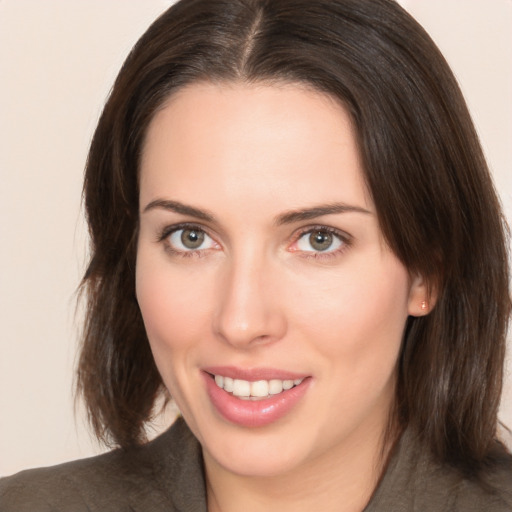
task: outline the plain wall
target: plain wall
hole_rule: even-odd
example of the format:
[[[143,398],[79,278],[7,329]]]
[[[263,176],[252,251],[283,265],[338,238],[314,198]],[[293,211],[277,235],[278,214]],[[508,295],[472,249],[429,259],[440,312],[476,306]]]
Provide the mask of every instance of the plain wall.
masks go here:
[[[89,142],[104,101],[121,64],[133,44],[154,18],[173,2],[160,0],[0,0],[0,241],[0,316],[2,331],[0,342],[0,475],[6,475],[24,468],[52,464],[97,453],[102,449],[89,438],[81,410],[74,421],[72,392],[79,314],[75,317],[75,294],[86,260],[87,236],[80,207],[82,174]],[[403,4],[429,31],[454,69],[469,103],[509,219],[512,215],[512,63],[512,3],[508,0],[403,0]],[[512,427],[512,388],[510,364],[500,417]]]

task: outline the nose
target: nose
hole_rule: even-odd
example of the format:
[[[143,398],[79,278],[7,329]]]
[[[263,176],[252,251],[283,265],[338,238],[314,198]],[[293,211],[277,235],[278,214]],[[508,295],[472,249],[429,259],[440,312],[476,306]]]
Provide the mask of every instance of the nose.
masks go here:
[[[258,258],[254,255],[247,254],[235,260],[226,262],[226,266],[219,278],[219,295],[213,322],[214,333],[225,342],[238,349],[244,349],[263,344],[275,342],[283,337],[287,328],[287,324],[283,306],[279,300],[278,269],[263,258]]]

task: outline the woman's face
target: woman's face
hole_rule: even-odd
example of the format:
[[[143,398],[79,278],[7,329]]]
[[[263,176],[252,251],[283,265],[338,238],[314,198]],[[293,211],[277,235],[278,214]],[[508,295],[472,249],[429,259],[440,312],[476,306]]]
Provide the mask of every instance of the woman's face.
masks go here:
[[[314,463],[335,461],[356,451],[376,451],[393,400],[397,359],[407,315],[420,313],[425,290],[420,279],[412,278],[383,241],[374,207],[365,185],[352,125],[344,109],[331,98],[297,85],[194,84],[177,92],[151,122],[141,163],[140,220],[137,261],[137,296],[156,363],[164,382],[203,448],[206,464],[244,475],[278,475]]]

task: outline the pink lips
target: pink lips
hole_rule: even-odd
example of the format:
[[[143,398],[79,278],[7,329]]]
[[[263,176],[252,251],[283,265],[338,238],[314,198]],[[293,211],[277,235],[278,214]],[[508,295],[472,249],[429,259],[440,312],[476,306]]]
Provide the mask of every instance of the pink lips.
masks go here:
[[[304,395],[309,387],[311,379],[299,374],[277,370],[261,368],[257,369],[245,370],[233,367],[210,367],[203,369],[202,373],[210,400],[218,412],[229,422],[246,427],[261,427],[273,423],[287,414],[300,400]],[[254,401],[241,399],[234,396],[217,386],[212,375],[218,375],[251,381],[276,379],[287,380],[304,379],[300,384],[279,394],[270,396],[264,399]]]

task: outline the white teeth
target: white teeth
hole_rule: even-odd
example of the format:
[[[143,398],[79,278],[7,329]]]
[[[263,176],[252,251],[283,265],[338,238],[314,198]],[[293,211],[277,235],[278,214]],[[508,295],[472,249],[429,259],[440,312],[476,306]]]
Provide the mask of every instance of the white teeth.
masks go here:
[[[224,377],[223,389],[228,392],[233,392],[234,382],[234,380],[233,379],[228,377]]]
[[[251,385],[251,396],[256,397],[263,397],[268,396],[269,392],[269,382],[264,380],[259,380],[261,381],[252,382]]]
[[[287,380],[283,381],[283,389],[286,390],[291,389],[294,385],[294,381],[292,380]],[[299,382],[300,384],[300,381]]]
[[[234,396],[243,397],[249,397],[251,394],[251,385],[249,381],[242,380],[238,379],[235,379],[233,385],[233,394]]]
[[[304,379],[286,380],[272,379],[268,381],[262,380],[252,382],[240,379],[234,379],[220,375],[215,375],[214,380],[218,387],[242,399],[252,399],[265,398],[271,395],[276,395],[284,391],[288,390],[301,383]]]
[[[281,393],[283,390],[283,381],[275,379],[269,381],[269,394],[273,395]]]

